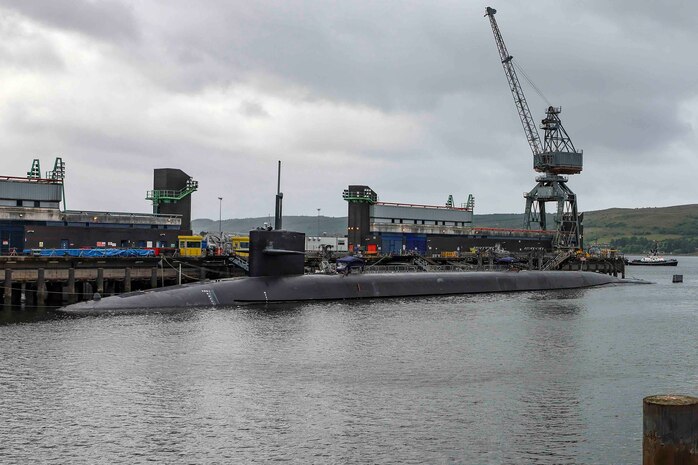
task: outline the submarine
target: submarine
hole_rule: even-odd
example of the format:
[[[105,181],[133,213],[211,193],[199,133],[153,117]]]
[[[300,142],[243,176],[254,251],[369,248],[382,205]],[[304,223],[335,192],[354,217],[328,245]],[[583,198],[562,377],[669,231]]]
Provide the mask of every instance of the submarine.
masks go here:
[[[631,281],[593,272],[559,271],[501,271],[364,273],[334,274],[304,274],[305,233],[281,230],[258,230],[250,232],[250,276],[213,280],[127,293],[73,304],[59,309],[63,314],[84,315],[159,312],[180,308],[203,308],[235,306],[245,304],[266,304],[288,302],[319,301],[400,297],[413,297],[484,293],[576,289],[631,282]]]
[[[263,304],[291,302],[431,296],[484,293],[573,289],[632,282],[607,275],[591,272],[572,271],[442,272],[356,273],[338,274],[304,274],[305,233],[282,230],[282,208],[283,194],[280,190],[281,166],[279,162],[274,229],[261,229],[250,231],[249,276],[205,281],[133,292],[102,298],[97,293],[93,300],[73,304],[58,309],[59,314],[86,315],[161,312],[184,308],[230,307],[245,304]]]

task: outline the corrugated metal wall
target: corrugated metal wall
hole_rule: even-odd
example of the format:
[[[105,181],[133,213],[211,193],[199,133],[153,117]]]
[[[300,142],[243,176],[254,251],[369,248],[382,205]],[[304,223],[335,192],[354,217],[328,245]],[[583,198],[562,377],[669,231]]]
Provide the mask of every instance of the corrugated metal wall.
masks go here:
[[[21,182],[5,180],[0,180],[0,199],[28,200],[37,201],[60,202],[62,193],[61,185],[57,184],[50,184],[31,182]]]

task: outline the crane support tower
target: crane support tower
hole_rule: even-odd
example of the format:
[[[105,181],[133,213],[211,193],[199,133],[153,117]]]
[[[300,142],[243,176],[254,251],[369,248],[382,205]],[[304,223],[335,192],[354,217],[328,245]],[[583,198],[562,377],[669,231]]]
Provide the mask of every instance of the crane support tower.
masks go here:
[[[565,249],[582,248],[582,215],[578,213],[576,196],[567,185],[568,178],[562,175],[578,174],[582,171],[583,161],[583,152],[576,150],[559,117],[562,108],[550,106],[546,109],[546,115],[539,126],[545,132],[542,143],[523,91],[517,76],[512,57],[508,52],[495,18],[496,10],[487,6],[485,14],[489,19],[504,71],[526,136],[533,155],[533,165],[535,172],[544,173],[536,178],[537,185],[529,192],[524,194],[526,205],[524,220],[524,229],[549,229],[546,219],[546,203],[553,202],[558,205],[553,217],[555,225],[556,235],[553,243],[554,247]]]

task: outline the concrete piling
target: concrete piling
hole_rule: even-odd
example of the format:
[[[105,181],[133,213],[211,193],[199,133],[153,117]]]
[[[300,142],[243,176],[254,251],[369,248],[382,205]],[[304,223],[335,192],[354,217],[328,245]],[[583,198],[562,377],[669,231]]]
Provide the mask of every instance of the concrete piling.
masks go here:
[[[643,398],[643,465],[698,465],[698,398],[684,395],[656,395]]]

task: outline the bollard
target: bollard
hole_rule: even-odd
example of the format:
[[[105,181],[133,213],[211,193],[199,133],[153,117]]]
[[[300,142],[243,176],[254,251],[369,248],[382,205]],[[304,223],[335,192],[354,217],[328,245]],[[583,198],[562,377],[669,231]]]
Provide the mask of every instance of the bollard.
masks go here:
[[[643,465],[698,465],[698,398],[684,395],[657,395],[644,398],[643,403]]]
[[[683,275],[673,275],[672,282],[673,283],[683,283]]]

